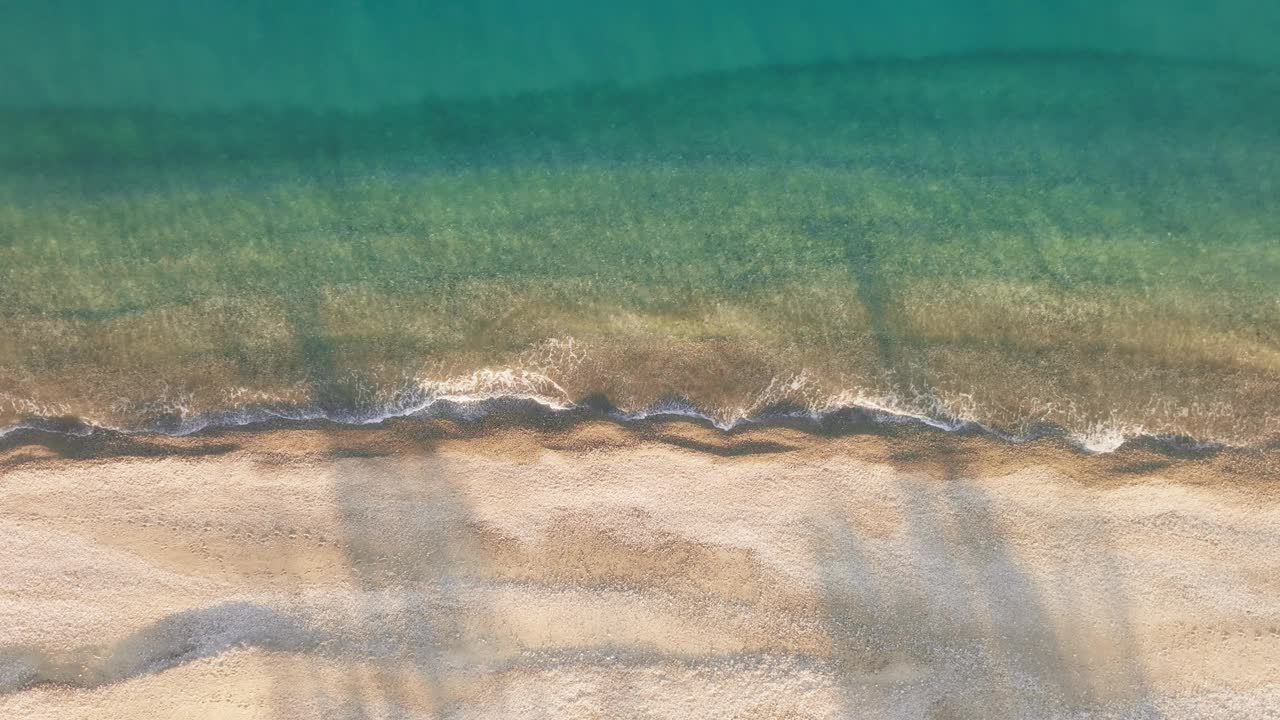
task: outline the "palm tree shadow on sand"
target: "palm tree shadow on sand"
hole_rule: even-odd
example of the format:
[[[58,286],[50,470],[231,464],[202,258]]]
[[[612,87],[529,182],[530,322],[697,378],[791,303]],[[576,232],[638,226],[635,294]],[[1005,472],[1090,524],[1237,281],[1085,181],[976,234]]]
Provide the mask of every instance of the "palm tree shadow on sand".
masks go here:
[[[141,627],[112,642],[59,650],[28,646],[0,646],[0,696],[42,686],[90,691],[154,675],[233,652],[254,651],[253,665],[265,680],[267,716],[279,718],[420,718],[444,715],[451,695],[447,676],[463,677],[486,661],[482,649],[494,624],[481,594],[471,589],[481,581],[485,565],[473,542],[478,537],[467,507],[451,487],[443,464],[421,458],[432,442],[429,436],[412,439],[421,451],[413,457],[369,457],[343,446],[350,433],[321,429],[310,437],[320,443],[310,451],[323,460],[305,465],[307,472],[328,473],[320,482],[331,490],[338,516],[337,537],[324,537],[318,550],[312,528],[289,528],[264,518],[255,535],[307,532],[308,543],[276,542],[248,551],[269,555],[275,578],[265,580],[263,592],[174,613]],[[324,553],[334,547],[337,568],[302,553]],[[259,457],[262,472],[271,473],[270,458]],[[244,699],[257,696],[249,687],[240,689]]]
[[[346,577],[337,590],[344,599],[332,620],[340,629],[332,652],[319,654],[336,660],[325,673],[314,675],[312,662],[278,662],[272,679],[271,716],[287,720],[318,717],[404,719],[443,716],[450,705],[450,678],[466,674],[476,655],[477,640],[492,623],[475,588],[485,565],[474,542],[476,536],[466,505],[451,487],[443,463],[387,457],[375,459],[354,456],[335,445],[325,466],[330,468],[342,535],[338,539]]]
[[[1054,551],[1044,552],[1033,569],[1009,538],[1008,508],[977,480],[965,451],[943,446],[924,459],[916,452],[896,465],[893,494],[901,515],[901,529],[891,537],[869,537],[844,516],[833,516],[818,524],[815,549],[825,583],[824,602],[847,717],[998,718],[1074,717],[1104,710],[1126,718],[1156,720],[1162,716],[1154,705],[1128,618],[1128,603],[1119,561],[1113,557],[1105,529],[1071,551],[1084,554],[1090,577],[1082,578]],[[1044,567],[1044,554],[1062,564],[1058,567]]]

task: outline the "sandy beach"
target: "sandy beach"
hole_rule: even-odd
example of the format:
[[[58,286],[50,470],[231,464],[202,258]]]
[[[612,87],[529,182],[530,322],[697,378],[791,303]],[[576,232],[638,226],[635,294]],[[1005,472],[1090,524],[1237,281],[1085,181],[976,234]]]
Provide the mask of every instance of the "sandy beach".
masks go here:
[[[986,437],[907,428],[869,434],[825,434],[777,427],[727,433],[690,422],[656,421],[625,426],[601,420],[470,424],[404,419],[371,429],[323,425],[202,433],[193,437],[13,434],[0,449],[0,718],[843,718],[1265,718],[1280,709],[1280,478],[1275,451],[1190,451],[1134,443],[1106,455],[1087,455],[1051,439],[1017,446]]]

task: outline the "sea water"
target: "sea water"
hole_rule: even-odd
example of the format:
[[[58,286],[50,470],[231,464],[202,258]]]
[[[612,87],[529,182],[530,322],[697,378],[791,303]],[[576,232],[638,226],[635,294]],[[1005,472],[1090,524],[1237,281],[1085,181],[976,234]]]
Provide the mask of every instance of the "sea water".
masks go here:
[[[1097,450],[1142,434],[1261,446],[1280,438],[1280,116],[1280,5],[1255,2],[1065,2],[1046,9],[1015,2],[585,3],[133,3],[7,3],[0,34],[0,428],[103,426],[176,432],[277,417],[371,423],[392,415],[479,411],[528,400],[558,411],[589,406],[625,419],[656,412],[698,415],[723,426],[781,417],[819,419],[855,409],[865,417],[987,429],[1015,439],[1058,430]]]

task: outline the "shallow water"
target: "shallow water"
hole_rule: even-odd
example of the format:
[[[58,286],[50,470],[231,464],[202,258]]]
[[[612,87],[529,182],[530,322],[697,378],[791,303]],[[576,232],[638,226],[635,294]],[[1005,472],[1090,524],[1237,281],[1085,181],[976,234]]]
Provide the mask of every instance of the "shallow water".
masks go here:
[[[1053,425],[1102,450],[1136,434],[1174,435],[1238,445],[1266,445],[1280,437],[1280,129],[1280,58],[1257,34],[1277,24],[1274,10],[1224,4],[1211,18],[1166,5],[1157,22],[1136,2],[1099,14],[1075,2],[1048,16],[988,3],[982,13],[945,4],[926,33],[901,9],[858,16],[813,2],[804,10],[654,7],[620,20],[601,10],[512,14],[495,5],[426,17],[390,10],[239,9],[214,18],[139,5],[134,22],[104,16],[0,58],[19,80],[0,95],[0,323],[0,428],[61,416],[108,426],[176,431],[279,414],[361,421],[426,410],[434,403],[518,396],[561,408],[602,397],[622,414],[667,409],[704,414],[722,424],[782,411],[820,415],[855,405],[1022,435]],[[51,9],[22,11],[11,28],[54,28]],[[93,60],[73,67],[49,58],[57,51]],[[456,44],[414,42],[438,33]]]

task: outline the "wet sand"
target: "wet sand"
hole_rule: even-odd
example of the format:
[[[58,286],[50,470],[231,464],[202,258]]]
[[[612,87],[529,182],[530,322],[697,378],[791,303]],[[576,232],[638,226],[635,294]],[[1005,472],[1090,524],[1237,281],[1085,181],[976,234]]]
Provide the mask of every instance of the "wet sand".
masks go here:
[[[14,434],[0,444],[0,718],[232,718],[828,718],[1275,717],[1280,700],[1280,459],[1275,450],[1208,452],[1133,443],[1107,455],[1086,455],[1052,439],[1015,446],[982,436],[888,427],[875,434],[824,434],[777,427],[726,433],[689,422],[460,422],[403,420],[372,428],[316,426],[204,433],[187,438]]]

